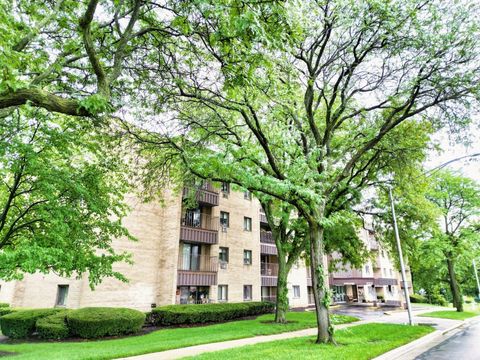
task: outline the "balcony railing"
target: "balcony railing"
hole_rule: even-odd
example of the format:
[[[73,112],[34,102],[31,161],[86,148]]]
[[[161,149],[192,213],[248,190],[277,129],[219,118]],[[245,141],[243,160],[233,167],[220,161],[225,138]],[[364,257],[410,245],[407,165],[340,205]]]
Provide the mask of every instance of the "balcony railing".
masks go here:
[[[264,213],[263,209],[260,209],[259,215],[260,221],[261,223],[268,224],[267,218],[265,213]]]
[[[219,203],[219,191],[213,187],[210,183],[207,182],[201,185],[186,187],[183,190],[183,198],[190,196],[190,195],[193,190],[195,193],[195,199],[201,204],[209,206],[217,206]]]
[[[260,242],[263,243],[274,244],[275,242],[273,238],[272,232],[268,231],[261,230],[260,233]]]
[[[261,265],[261,275],[264,276],[278,276],[278,264],[276,263],[266,263],[262,262]]]
[[[216,244],[218,241],[218,234],[219,222],[218,217],[212,217],[206,214],[197,214],[187,212],[185,216],[182,219],[180,234],[180,240],[194,242],[209,244]]]
[[[399,284],[398,283],[397,279],[393,278],[375,278],[374,281],[375,286],[395,285]]]
[[[218,262],[216,256],[202,255],[196,255],[180,254],[178,264],[178,271],[205,272],[218,272]]]
[[[268,302],[276,303],[276,296],[272,295],[273,296],[261,296],[261,301]]]

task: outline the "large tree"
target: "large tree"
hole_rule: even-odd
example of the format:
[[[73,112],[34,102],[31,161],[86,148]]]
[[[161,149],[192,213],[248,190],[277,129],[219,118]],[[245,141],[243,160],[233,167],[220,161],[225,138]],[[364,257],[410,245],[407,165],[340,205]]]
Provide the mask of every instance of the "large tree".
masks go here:
[[[331,342],[333,332],[329,322],[325,259],[325,228],[340,221],[359,200],[361,191],[378,180],[378,176],[391,171],[391,161],[418,153],[419,146],[408,142],[409,136],[429,123],[437,127],[447,124],[457,128],[465,123],[466,114],[476,101],[480,71],[479,66],[478,6],[462,2],[447,4],[441,1],[360,2],[332,1],[288,1],[280,4],[264,2],[243,4],[234,1],[183,5],[176,8],[177,26],[183,30],[182,46],[170,56],[171,69],[159,84],[159,106],[152,110],[152,114],[166,108],[172,121],[167,128],[169,139],[158,140],[158,147],[167,158],[176,153],[191,172],[199,177],[231,182],[292,204],[308,223],[312,272],[318,327],[318,342]]]
[[[108,144],[107,136],[98,132],[91,124],[71,121],[63,116],[52,116],[41,110],[30,109],[21,111],[15,111],[0,124],[0,278],[6,280],[21,279],[24,273],[33,273],[37,271],[44,273],[53,272],[61,276],[88,276],[92,287],[108,275],[125,281],[124,276],[111,268],[114,263],[120,261],[130,261],[128,254],[115,252],[112,246],[112,239],[124,236],[132,238],[120,222],[128,209],[124,202],[124,194],[129,189],[127,169]]]

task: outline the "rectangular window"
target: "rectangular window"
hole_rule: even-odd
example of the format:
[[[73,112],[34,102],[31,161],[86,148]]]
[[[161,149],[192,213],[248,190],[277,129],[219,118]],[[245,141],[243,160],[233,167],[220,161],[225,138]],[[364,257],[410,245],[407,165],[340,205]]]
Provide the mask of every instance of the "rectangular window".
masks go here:
[[[68,294],[69,285],[58,285],[57,290],[56,306],[66,306],[66,305]]]
[[[244,217],[244,230],[247,231],[252,231],[252,219],[248,217]]]
[[[228,301],[228,286],[226,285],[218,285],[218,299],[219,303],[221,301],[225,302]]]
[[[196,271],[200,271],[201,257],[201,246],[196,244],[183,243],[181,258],[181,262],[179,265],[179,269],[181,270]]]
[[[229,226],[229,213],[227,212],[221,211],[220,214],[220,223],[222,227],[224,227],[228,228]]]
[[[251,265],[252,263],[252,251],[250,250],[244,250],[244,264],[247,265]]]
[[[249,190],[245,190],[244,193],[244,199],[249,200],[253,199],[252,198],[252,195],[250,191]]]
[[[296,298],[300,298],[300,286],[296,285],[294,285],[293,288],[293,297]]]
[[[243,290],[243,297],[244,301],[248,301],[252,300],[252,285],[244,285]]]
[[[219,250],[219,260],[222,262],[228,263],[229,259],[229,248],[227,247],[220,247]]]
[[[369,265],[366,265],[365,268],[365,272],[368,276],[370,273],[370,269]]]
[[[222,182],[221,187],[221,191],[225,194],[229,194],[230,192],[230,184],[226,182]]]

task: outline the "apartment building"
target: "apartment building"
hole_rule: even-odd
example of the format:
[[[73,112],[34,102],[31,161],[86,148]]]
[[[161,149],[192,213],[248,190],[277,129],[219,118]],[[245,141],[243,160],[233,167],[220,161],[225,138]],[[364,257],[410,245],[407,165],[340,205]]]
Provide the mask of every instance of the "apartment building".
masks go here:
[[[92,291],[86,278],[63,278],[53,274],[38,274],[26,275],[22,281],[0,282],[0,302],[7,302],[16,307],[42,307],[65,306],[71,308],[91,306],[124,306],[146,311],[152,307],[170,304],[275,300],[278,269],[277,251],[265,216],[258,201],[248,192],[231,191],[229,184],[222,184],[219,190],[207,182],[195,188],[184,188],[182,195],[165,190],[163,206],[156,202],[144,203],[134,196],[127,198],[132,210],[124,220],[125,227],[139,240],[115,239],[113,245],[117,251],[127,251],[133,255],[134,265],[118,264],[114,268],[129,279],[128,284],[114,279],[106,279]],[[388,270],[393,271],[387,255],[383,259],[379,251],[380,268],[374,268],[374,264],[368,263],[363,269],[342,273],[336,273],[329,279],[337,301],[369,301],[381,293],[387,299],[401,301],[398,286],[398,273],[389,275]],[[302,261],[292,267],[288,279],[289,299],[291,307],[303,307],[313,304],[313,293],[310,273]],[[187,208],[185,199],[193,195],[199,204],[194,208]],[[381,274],[382,269],[388,273]]]

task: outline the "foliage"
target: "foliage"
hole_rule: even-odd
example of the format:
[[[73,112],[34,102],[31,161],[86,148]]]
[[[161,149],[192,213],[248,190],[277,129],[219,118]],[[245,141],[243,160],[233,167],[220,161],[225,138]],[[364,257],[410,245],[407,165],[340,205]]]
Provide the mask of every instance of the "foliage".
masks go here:
[[[276,334],[315,327],[316,323],[315,314],[311,312],[291,312],[286,315],[290,321],[285,324],[273,324],[274,314],[261,315],[255,319],[233,321],[212,325],[161,329],[141,336],[127,337],[119,339],[75,342],[53,343],[0,343],[0,351],[17,352],[16,358],[20,360],[35,360],[39,359],[60,360],[101,360],[119,358],[156,352],[202,344],[266,335]],[[339,315],[332,315],[333,324],[341,324],[360,320],[351,316]]]
[[[263,343],[226,350],[201,354],[194,358],[211,360],[232,359],[249,359],[272,358],[286,360],[294,358],[332,360],[340,359],[359,360],[372,359],[388,351],[399,347],[434,331],[433,327],[421,326],[410,326],[394,324],[378,324],[373,323],[355,326],[340,330],[336,334],[336,340],[340,346],[330,345],[319,346],[314,344],[312,337],[303,337]]]
[[[0,308],[6,308],[10,306],[8,303],[0,303]]]
[[[427,302],[427,298],[419,294],[411,294],[410,297],[410,302],[413,303],[425,303]]]
[[[59,340],[67,338],[70,334],[70,331],[68,327],[66,322],[66,318],[68,310],[60,311],[54,314],[38,319],[35,326],[39,337],[45,339],[50,339]]]
[[[15,312],[16,310],[9,307],[1,307],[0,310],[0,316],[1,316]]]
[[[14,339],[26,338],[32,335],[35,330],[35,325],[38,319],[54,314],[63,310],[55,309],[35,309],[31,310],[23,310],[14,312],[0,317],[0,325],[2,333],[7,336]]]
[[[111,268],[114,262],[130,260],[126,253],[116,253],[111,246],[112,239],[124,236],[132,238],[121,223],[128,209],[124,202],[124,194],[129,189],[127,169],[119,153],[110,147],[108,130],[98,131],[90,124],[69,119],[63,116],[54,116],[38,110],[17,111],[3,119],[0,128],[0,187],[0,278],[6,280],[21,279],[24,273],[42,272],[47,273],[53,271],[61,276],[69,277],[87,273],[92,286],[100,282],[103,277],[110,276],[125,280],[123,276]]]
[[[249,316],[255,316],[272,312],[275,306],[272,302],[246,302],[244,303],[225,303],[205,304],[183,305],[171,305],[159,307],[152,310],[151,319],[152,323],[158,326],[164,326],[190,324],[194,324],[220,322],[236,319]]]
[[[419,316],[423,317],[444,318],[442,319],[464,320],[472,317],[479,316],[480,314],[479,312],[470,312],[466,311],[464,312],[460,312],[449,310],[445,311],[437,311],[425,313],[420,314]]]
[[[105,336],[112,336],[136,333],[141,329],[145,321],[145,314],[134,309],[122,308],[91,307],[67,312],[67,323],[72,335],[78,336],[84,338],[97,338]]]

